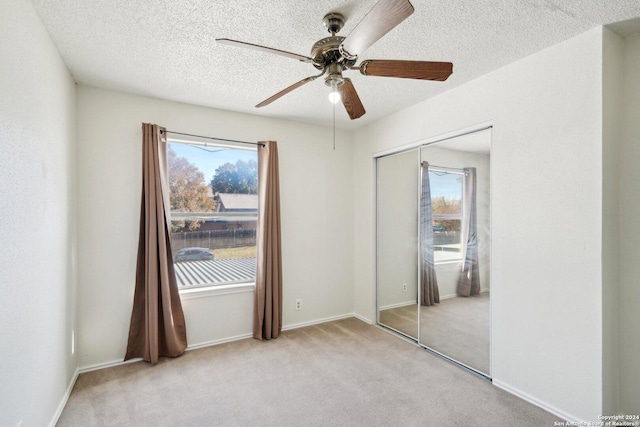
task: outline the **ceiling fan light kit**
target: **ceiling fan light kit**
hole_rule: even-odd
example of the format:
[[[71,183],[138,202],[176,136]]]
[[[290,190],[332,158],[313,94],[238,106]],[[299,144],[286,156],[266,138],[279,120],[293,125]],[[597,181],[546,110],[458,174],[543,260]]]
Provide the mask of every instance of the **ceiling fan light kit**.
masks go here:
[[[328,96],[329,101],[333,104],[337,104],[341,100],[341,96],[338,88],[344,84],[344,80],[342,80],[339,85],[337,81],[331,81],[330,83],[331,91]],[[326,80],[324,84],[327,84]]]
[[[323,22],[331,36],[318,40],[312,47],[310,57],[254,44],[228,39],[216,39],[221,43],[270,53],[312,64],[321,73],[303,79],[261,102],[256,107],[261,108],[303,85],[325,75],[325,84],[332,89],[328,99],[334,104],[342,101],[347,113],[352,120],[359,118],[366,112],[351,80],[342,76],[345,71],[359,70],[361,75],[366,76],[391,77],[437,81],[445,81],[452,73],[452,64],[448,62],[393,60],[365,60],[356,66],[359,55],[412,14],[414,9],[409,0],[379,0],[347,37],[335,35],[343,28],[346,19],[342,14],[334,12],[324,15]]]
[[[340,93],[337,90],[333,91],[333,90],[329,93],[328,97],[329,101],[333,104],[336,104],[341,101],[341,97]]]

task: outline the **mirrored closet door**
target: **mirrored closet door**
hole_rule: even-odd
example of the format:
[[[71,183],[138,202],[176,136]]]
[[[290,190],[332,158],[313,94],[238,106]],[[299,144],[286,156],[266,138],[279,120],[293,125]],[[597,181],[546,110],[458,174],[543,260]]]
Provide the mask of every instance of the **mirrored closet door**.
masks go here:
[[[420,153],[419,148],[409,151],[377,159],[377,244],[378,322],[417,341],[418,337],[418,267],[416,255],[418,251],[418,184]]]
[[[414,150],[377,159],[378,169],[378,319],[380,324],[413,338],[424,347],[488,377],[490,373],[490,153],[491,130],[481,131],[422,146],[416,161]],[[409,201],[411,192],[416,200]],[[388,207],[388,202],[398,203]],[[395,252],[402,247],[402,253]]]

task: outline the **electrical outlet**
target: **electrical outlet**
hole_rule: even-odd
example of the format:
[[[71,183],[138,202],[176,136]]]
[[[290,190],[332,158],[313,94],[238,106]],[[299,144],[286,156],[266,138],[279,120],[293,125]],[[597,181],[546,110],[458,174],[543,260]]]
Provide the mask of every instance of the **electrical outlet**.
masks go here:
[[[407,292],[407,285],[408,284],[404,283],[402,285],[402,292]]]
[[[302,309],[302,299],[296,299],[295,304],[295,310],[297,311]]]

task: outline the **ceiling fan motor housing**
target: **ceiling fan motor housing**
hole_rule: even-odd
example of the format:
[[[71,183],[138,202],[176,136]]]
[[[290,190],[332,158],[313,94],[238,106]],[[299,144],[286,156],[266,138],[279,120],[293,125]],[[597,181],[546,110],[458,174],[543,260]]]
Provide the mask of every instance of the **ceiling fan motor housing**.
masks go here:
[[[346,66],[353,65],[355,61],[349,61],[348,65],[344,60],[344,59],[339,50],[340,45],[344,39],[344,37],[338,36],[330,36],[317,41],[313,46],[311,50],[311,56],[313,59],[313,64],[317,69],[321,70],[325,69],[327,65],[335,63],[342,63]]]
[[[327,75],[325,78],[325,84],[335,89],[339,87],[344,83],[344,79],[342,75],[343,67],[339,64],[334,64],[327,65]]]

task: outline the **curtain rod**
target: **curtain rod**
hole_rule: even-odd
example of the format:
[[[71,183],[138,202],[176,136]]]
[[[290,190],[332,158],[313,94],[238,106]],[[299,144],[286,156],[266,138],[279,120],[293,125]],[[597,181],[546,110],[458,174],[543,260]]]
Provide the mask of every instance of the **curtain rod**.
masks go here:
[[[167,130],[162,132],[162,130],[159,132],[164,133],[168,133],[180,135],[189,136],[207,139],[220,141],[237,143],[253,145],[265,147],[265,144],[260,143],[250,142],[220,138],[203,136],[191,134],[172,131]]]
[[[464,173],[468,172],[468,168],[458,168],[439,166],[429,164],[429,169],[433,169],[437,171],[447,172],[454,173]],[[424,165],[424,163],[429,163],[422,160],[421,165]]]

